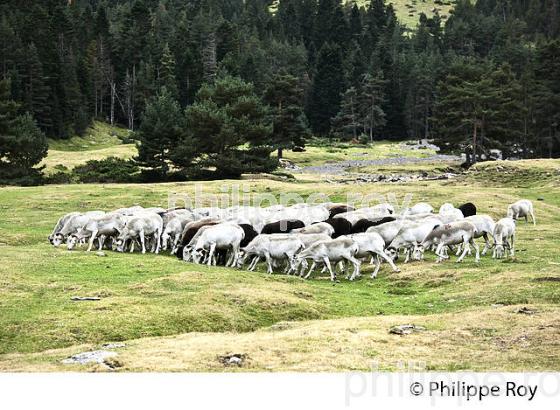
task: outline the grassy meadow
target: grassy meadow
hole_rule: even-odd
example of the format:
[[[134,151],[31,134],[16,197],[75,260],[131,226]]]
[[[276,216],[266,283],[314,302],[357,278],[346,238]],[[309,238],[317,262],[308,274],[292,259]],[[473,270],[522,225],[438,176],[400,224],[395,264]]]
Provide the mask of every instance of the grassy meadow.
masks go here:
[[[504,215],[507,204],[524,197],[534,201],[538,226],[518,222],[517,253],[515,259],[493,260],[487,254],[478,265],[471,256],[459,265],[452,261],[436,265],[432,254],[424,262],[399,263],[402,273],[394,273],[384,264],[375,280],[369,278],[372,267],[364,263],[362,278],[353,283],[343,279],[333,286],[327,275],[316,274],[310,281],[278,274],[268,275],[261,266],[256,272],[188,264],[166,254],[122,254],[106,251],[106,256],[51,247],[46,239],[59,216],[67,212],[97,209],[108,210],[129,205],[166,206],[170,195],[194,193],[196,183],[55,185],[36,187],[1,187],[0,197],[0,371],[107,371],[107,365],[62,365],[61,360],[73,354],[100,348],[106,342],[124,342],[113,366],[118,371],[320,371],[368,370],[374,362],[385,370],[397,370],[399,361],[419,360],[427,370],[509,370],[560,370],[560,256],[559,251],[560,201],[560,161],[556,160],[481,163],[456,179],[402,183],[349,184],[326,181],[322,176],[299,174],[294,182],[260,179],[203,182],[204,193],[219,193],[223,185],[244,184],[252,194],[293,192],[305,197],[321,191],[335,201],[345,201],[347,193],[382,194],[401,204],[407,194],[412,194],[412,202],[427,201],[435,205],[450,201],[456,204],[471,201],[496,219]],[[383,158],[399,152],[398,144],[381,142],[368,147],[309,147],[306,153],[287,153],[287,157],[302,166],[346,159],[361,151],[369,158]],[[108,143],[97,149],[71,150],[61,144],[56,151],[66,152],[62,163],[71,164],[78,156],[121,147]],[[405,336],[389,334],[390,326],[410,323],[425,327],[425,331]],[[230,353],[246,354],[247,359],[241,368],[225,367],[217,357]],[[100,301],[72,302],[72,296],[97,296]],[[530,315],[517,313],[521,306],[536,311]],[[391,166],[387,166],[370,172],[391,172]],[[404,155],[427,155],[423,152],[404,151]],[[82,141],[85,146],[100,136]]]

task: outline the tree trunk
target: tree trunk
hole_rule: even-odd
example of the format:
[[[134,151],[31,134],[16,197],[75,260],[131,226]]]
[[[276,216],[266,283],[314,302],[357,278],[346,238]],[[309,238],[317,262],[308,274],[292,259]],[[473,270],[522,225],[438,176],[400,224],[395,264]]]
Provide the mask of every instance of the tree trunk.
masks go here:
[[[473,164],[477,162],[477,153],[476,155],[477,149],[477,122],[475,119],[474,124],[473,134],[472,147],[472,162]]]
[[[278,159],[284,158],[283,157],[283,149],[282,147],[278,147]]]

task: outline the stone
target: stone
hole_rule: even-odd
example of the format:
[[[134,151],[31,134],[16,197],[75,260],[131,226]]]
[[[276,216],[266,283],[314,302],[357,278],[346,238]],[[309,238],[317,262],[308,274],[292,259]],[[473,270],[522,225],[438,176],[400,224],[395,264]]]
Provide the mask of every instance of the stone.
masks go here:
[[[102,251],[98,251],[97,253],[96,251],[96,256],[102,257],[106,257],[107,255],[106,253]]]
[[[70,300],[75,301],[98,301],[102,299],[99,297],[86,297],[74,296],[70,298],[72,299]]]
[[[87,364],[91,363],[104,364],[107,359],[117,356],[117,353],[111,351],[103,350],[95,350],[97,351],[92,351],[80,353],[69,357],[69,358],[62,360],[62,364]]]
[[[390,334],[402,335],[406,335],[418,332],[419,332],[427,330],[423,327],[412,324],[405,324],[403,325],[399,325],[391,327],[389,331]]]

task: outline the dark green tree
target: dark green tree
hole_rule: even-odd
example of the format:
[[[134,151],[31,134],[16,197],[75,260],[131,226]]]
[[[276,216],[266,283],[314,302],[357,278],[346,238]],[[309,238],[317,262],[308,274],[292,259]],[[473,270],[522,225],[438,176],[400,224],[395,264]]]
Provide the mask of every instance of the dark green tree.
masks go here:
[[[170,167],[170,160],[173,151],[180,143],[184,136],[185,128],[184,119],[179,104],[164,86],[156,96],[150,99],[143,115],[141,124],[136,134],[138,141],[138,155],[135,159],[139,165],[150,169],[156,177],[161,180],[165,180],[168,174]]]
[[[283,149],[290,149],[296,146],[303,146],[305,138],[309,136],[310,133],[303,107],[303,89],[299,86],[297,77],[287,74],[277,74],[272,78],[264,92],[264,100],[271,108],[273,120],[273,127],[271,137],[271,145],[277,149],[279,159],[283,157]]]

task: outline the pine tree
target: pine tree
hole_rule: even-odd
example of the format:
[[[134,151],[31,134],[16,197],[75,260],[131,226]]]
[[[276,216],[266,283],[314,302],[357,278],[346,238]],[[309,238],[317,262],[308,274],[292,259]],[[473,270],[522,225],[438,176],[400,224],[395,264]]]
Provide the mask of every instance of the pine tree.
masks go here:
[[[40,129],[36,126],[35,122],[30,114],[18,115],[19,105],[10,96],[10,81],[5,79],[0,81],[0,183],[21,184],[35,184],[40,183],[41,169],[33,168],[47,155],[47,139]]]
[[[358,98],[358,93],[355,87],[351,87],[345,91],[342,97],[341,108],[338,114],[331,121],[333,126],[334,132],[343,138],[348,139],[346,138],[350,137],[357,141],[358,135],[358,131],[363,124],[360,114]]]
[[[375,135],[380,128],[386,124],[386,115],[382,107],[385,100],[384,90],[386,82],[383,77],[383,73],[380,71],[373,75],[367,73],[363,76],[362,83],[362,90],[360,98],[360,104],[361,118],[363,118],[364,128],[364,132],[368,135],[371,142],[373,142]]]
[[[179,97],[178,96],[178,92],[176,79],[175,72],[175,59],[169,48],[169,45],[166,43],[163,48],[160,62],[159,71],[159,88],[165,87],[168,92],[175,98]]]
[[[149,100],[142,118],[142,122],[136,136],[139,140],[137,162],[141,166],[150,168],[159,180],[165,180],[169,171],[170,163],[170,158],[175,147],[178,146],[184,135],[184,131],[185,127],[182,113],[178,103],[166,89],[162,88],[156,96]]]
[[[328,134],[330,130],[330,119],[336,115],[340,109],[340,102],[341,94],[344,89],[344,73],[340,48],[336,45],[325,43],[319,53],[317,65],[317,72],[313,79],[310,95],[310,99],[307,112],[313,132],[323,136]]]
[[[45,82],[44,74],[41,62],[35,45],[32,42],[26,51],[26,56],[24,64],[22,68],[23,97],[24,103],[23,108],[32,114],[41,129],[46,130],[52,128],[52,123],[50,117],[49,96],[50,90],[48,86]]]
[[[290,149],[296,146],[303,146],[304,140],[309,134],[309,130],[306,117],[303,108],[303,89],[299,86],[297,77],[287,74],[277,74],[271,80],[264,92],[264,101],[271,106],[273,119],[273,127],[271,137],[271,145],[277,149],[279,159],[283,157],[283,149]]]

